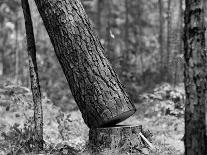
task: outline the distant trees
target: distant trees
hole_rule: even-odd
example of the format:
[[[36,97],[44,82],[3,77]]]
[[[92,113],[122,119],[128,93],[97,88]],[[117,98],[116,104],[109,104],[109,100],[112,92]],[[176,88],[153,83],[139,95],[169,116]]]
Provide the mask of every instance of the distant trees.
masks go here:
[[[175,67],[171,65],[171,61],[177,54],[182,52],[182,37],[180,32],[182,32],[183,22],[182,18],[184,5],[181,0],[171,0],[171,22],[168,17],[168,0],[147,1],[143,0],[81,0],[88,15],[95,25],[95,27],[98,32],[101,43],[105,49],[104,51],[106,56],[118,74],[121,80],[126,84],[126,88],[130,96],[135,102],[139,100],[138,94],[141,87],[146,88],[152,87],[161,82],[166,81],[163,77],[163,71],[161,73],[161,67],[165,65],[168,72],[164,72],[168,74],[169,82],[179,83],[183,81],[183,72],[177,65],[177,72],[173,72],[171,68]],[[23,23],[23,19],[20,13],[21,9],[18,0],[0,0],[0,14],[1,30],[4,34],[0,35],[0,48],[2,55],[0,59],[0,66],[4,66],[3,77],[9,77],[18,79],[19,83],[28,87],[27,58],[26,52],[23,52],[25,48],[25,40]],[[34,26],[37,45],[37,50],[40,51],[37,55],[37,59],[39,66],[39,71],[43,73],[47,72],[48,74],[41,74],[40,78],[42,82],[43,90],[48,92],[48,96],[56,104],[63,105],[64,109],[66,105],[70,109],[66,101],[71,99],[71,93],[67,93],[66,80],[60,76],[62,74],[59,63],[58,64],[52,47],[47,34],[35,6],[34,1],[31,1],[31,9],[34,15]],[[18,29],[18,38],[14,37]],[[167,50],[170,39],[170,53],[168,49]],[[168,36],[168,24],[170,27],[170,32]],[[56,90],[64,90],[64,93]],[[51,94],[57,93],[56,97]],[[16,21],[16,15],[18,15],[18,19]],[[15,24],[19,26],[17,30]],[[53,73],[57,75],[53,77]],[[169,60],[168,64],[167,56]]]
[[[205,0],[185,0],[186,9],[185,12],[185,24],[184,35],[185,65],[184,78],[186,94],[185,113],[185,155],[203,155],[207,154],[206,128],[206,120],[207,82],[207,57],[205,49],[205,31],[206,29],[204,23],[204,6]]]
[[[16,35],[17,33],[18,20],[16,17],[18,16],[19,6],[20,6],[18,1],[5,0],[1,0],[0,3],[0,54],[0,76],[5,76],[10,70],[10,64],[11,66],[14,65],[11,60],[10,63],[7,63],[9,59],[8,56],[6,58],[5,54],[10,56],[8,48],[12,49],[13,54],[16,54],[17,49],[19,50],[17,46],[15,46],[19,44],[18,38],[16,36],[15,39],[16,43],[13,43],[13,47],[11,47],[10,42],[7,41],[9,40],[12,32],[12,24],[14,24],[14,28]],[[16,71],[16,67],[13,67],[14,71],[15,73]],[[15,58],[15,64],[16,62],[16,56]],[[6,24],[6,23],[11,23],[7,25]],[[15,14],[15,17],[12,15]]]

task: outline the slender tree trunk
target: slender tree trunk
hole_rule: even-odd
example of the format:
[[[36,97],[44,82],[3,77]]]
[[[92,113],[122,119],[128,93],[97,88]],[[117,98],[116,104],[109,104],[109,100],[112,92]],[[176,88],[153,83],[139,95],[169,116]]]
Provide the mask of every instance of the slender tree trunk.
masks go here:
[[[5,73],[5,69],[6,71],[5,66],[5,52],[6,46],[5,48],[7,41],[8,37],[8,33],[2,32],[3,37],[2,46],[0,47],[1,57],[1,61],[0,59],[1,65],[1,74],[0,75],[4,75]],[[3,24],[1,24],[2,29],[3,28]]]
[[[139,32],[135,34],[138,35],[136,50],[137,49],[136,55],[138,64],[137,62],[136,66],[137,64],[137,66],[140,65],[141,69],[141,75],[145,74],[144,73],[144,63],[143,59],[142,46],[142,38],[143,32],[142,25],[142,21],[140,17],[142,16],[142,12],[143,10],[141,8],[143,4],[138,3],[137,10],[136,18],[137,26],[138,28],[136,32],[138,31]],[[145,84],[145,80],[143,77],[142,80],[143,84]]]
[[[82,5],[79,0],[66,0],[62,1],[56,0],[35,0],[38,9],[43,20],[45,26],[55,50],[58,59],[61,65],[76,102],[78,105],[86,124],[91,128],[112,125],[119,123],[129,117],[135,112],[135,108],[124,91],[118,78],[108,61],[103,54],[104,50],[84,10]]]
[[[0,62],[0,76],[4,75],[3,74],[4,65],[3,61],[4,57],[4,52],[3,48],[0,48],[0,55],[1,53]]]
[[[102,22],[101,24],[101,18],[103,5],[104,3],[103,2],[105,1],[101,0],[97,0],[97,20],[96,18],[97,22],[97,29],[99,33],[100,36],[101,34],[101,26]]]
[[[164,24],[163,15],[163,4],[162,0],[159,0],[159,25],[160,23],[159,28],[160,28],[159,33],[159,37],[160,51],[160,66],[162,70],[163,64],[163,56],[164,52],[163,39]]]
[[[144,85],[146,82],[146,80],[144,76],[143,77],[144,73],[144,66],[143,55],[141,53],[140,58],[141,70],[142,76],[143,78],[142,79]]]
[[[112,17],[111,17],[112,15],[111,10],[112,0],[108,0],[106,1],[107,9],[107,20],[106,35],[106,44],[107,42],[106,47],[106,51],[105,53],[107,57],[110,61],[112,64],[112,61],[111,61],[113,57],[112,54],[113,56],[112,49],[112,45],[111,30],[111,23]]]
[[[184,44],[185,56],[185,66],[184,76],[186,96],[185,113],[185,155],[207,155],[206,127],[205,114],[205,109],[207,94],[207,58],[205,50],[205,36],[204,13],[204,0],[185,0],[186,7],[185,16]]]
[[[34,106],[34,113],[35,133],[35,152],[38,153],[39,153],[39,151],[43,150],[43,114],[42,109],[41,94],[38,75],[38,70],[36,60],[36,50],[34,34],[33,29],[33,25],[32,23],[30,10],[28,0],[21,0],[23,11],[24,16],[25,20],[25,25],[27,40],[27,48],[29,59],[29,67],[31,83],[31,88],[33,96]]]
[[[129,46],[129,37],[128,39],[129,35],[128,37],[129,33],[129,1],[127,0],[125,0],[125,37],[124,35],[125,39],[124,37],[125,45],[125,49],[127,49],[123,52],[125,52],[124,55],[124,61],[128,62],[128,56],[129,48],[128,50]]]
[[[171,0],[168,0],[168,14],[167,29],[167,55],[166,64],[164,64],[168,66],[169,64],[170,55],[171,51],[171,39],[170,41],[171,35]]]
[[[20,57],[19,52],[19,51],[18,47],[19,49],[18,44],[18,20],[16,19],[15,24],[16,37],[15,40],[15,48],[16,58],[15,56],[16,60],[15,73],[15,82],[18,83],[19,79],[19,62],[20,64],[19,57]],[[18,17],[18,15],[16,15],[16,17],[17,19]]]
[[[180,52],[178,53],[182,54],[183,52],[183,0],[180,0],[179,9],[179,24],[180,34],[179,49]]]
[[[175,66],[175,70],[174,74],[173,83],[174,89],[177,83],[177,78],[178,74],[177,76],[178,70],[178,65],[176,61]]]

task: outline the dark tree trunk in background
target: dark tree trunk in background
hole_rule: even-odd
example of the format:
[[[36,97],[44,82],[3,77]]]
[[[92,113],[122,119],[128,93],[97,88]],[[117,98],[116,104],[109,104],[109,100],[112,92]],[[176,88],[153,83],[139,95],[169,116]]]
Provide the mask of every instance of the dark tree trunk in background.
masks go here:
[[[18,15],[16,15],[15,28],[15,34],[16,34],[15,38],[16,36],[15,41],[15,51],[16,55],[15,59],[16,57],[16,61],[15,64],[16,62],[15,67],[15,82],[18,83],[19,79],[19,62],[20,64],[19,57],[20,57],[18,43]]]
[[[170,55],[171,51],[171,0],[168,0],[168,13],[167,28],[167,55],[165,67],[166,66],[170,65],[169,64]]]
[[[29,67],[31,83],[31,88],[33,96],[34,106],[34,113],[35,133],[35,152],[37,153],[42,150],[43,150],[43,114],[42,109],[41,94],[38,75],[38,70],[36,60],[36,51],[35,40],[34,35],[33,28],[28,0],[21,0],[23,11],[24,16],[25,20],[25,25],[27,41],[27,48],[29,60]]]
[[[185,67],[184,76],[186,96],[185,113],[185,155],[206,155],[207,153],[206,131],[205,118],[205,107],[207,95],[207,57],[205,51],[205,36],[204,13],[204,0],[185,0],[186,7],[185,16],[184,42],[185,58]]]
[[[143,40],[142,38],[143,34],[142,21],[142,17],[141,19],[143,11],[142,6],[144,5],[141,3],[137,3],[137,7],[136,5],[137,10],[135,18],[137,26],[136,34],[138,37],[137,36],[136,52],[136,56],[137,62],[136,67],[137,65],[137,70],[138,72],[138,68],[141,68],[141,75],[144,75],[144,68],[143,53],[142,48],[143,50],[142,40]],[[145,84],[145,80],[144,76],[142,76],[142,80],[143,84]]]
[[[124,57],[124,61],[126,61],[127,62],[126,65],[128,62],[128,58],[129,52],[128,54],[129,50],[129,37],[128,39],[129,35],[128,37],[129,33],[129,1],[127,0],[125,0],[125,33],[124,37],[125,45]]]
[[[112,7],[112,0],[108,0],[106,1],[107,11],[107,17],[106,21],[107,20],[106,35],[105,39],[106,43],[106,50],[104,54],[105,54],[112,64],[113,54],[112,47],[112,43],[111,32],[112,34],[111,27],[111,20],[113,20],[112,15],[112,9],[111,11]]]
[[[3,38],[2,44],[0,48],[0,52],[1,56],[0,61],[1,65],[0,63],[1,67],[0,65],[1,69],[1,74],[0,75],[4,75],[6,70],[5,57],[6,46],[8,37],[8,32],[7,34],[4,30],[1,31],[3,32],[0,32],[2,34],[2,38]],[[3,29],[3,23],[2,25],[1,23],[1,28]]]
[[[163,12],[163,4],[162,0],[159,0],[159,29],[160,27],[159,33],[159,37],[160,51],[160,65],[162,69],[163,65],[163,57],[164,53],[163,38],[164,40],[163,35],[164,27]]]
[[[112,125],[120,122],[131,116],[135,112],[135,108],[124,91],[118,78],[108,61],[103,54],[104,50],[84,10],[82,5],[79,0],[67,0],[63,1],[55,0],[35,0],[36,4],[49,35],[59,61],[70,86],[73,95],[82,113],[85,123],[91,128]]]
[[[180,0],[179,9],[179,22],[180,36],[179,52],[180,51],[179,53],[182,54],[183,52],[183,0]]]
[[[4,49],[2,48],[0,48],[0,76],[4,75],[4,71],[3,73],[4,67]]]
[[[96,18],[97,22],[97,25],[96,26],[100,36],[101,32],[101,23],[102,25],[101,20],[102,11],[104,3],[103,4],[104,0],[97,0],[97,20]]]

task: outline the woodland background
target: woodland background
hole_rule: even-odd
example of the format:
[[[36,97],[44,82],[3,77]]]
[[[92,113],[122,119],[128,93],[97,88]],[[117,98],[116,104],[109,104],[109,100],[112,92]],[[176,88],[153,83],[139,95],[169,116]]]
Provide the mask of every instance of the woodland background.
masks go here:
[[[84,4],[86,11],[93,22],[98,33],[102,43],[106,50],[105,54],[110,61],[126,88],[131,98],[135,102],[139,102],[138,94],[149,89],[162,82],[168,82],[174,84],[182,82],[183,77],[182,58],[182,34],[184,25],[182,21],[184,3],[181,8],[180,0],[172,0],[169,8],[168,0],[163,0],[161,11],[158,0],[143,1],[141,0],[84,0]],[[0,34],[1,53],[0,68],[1,79],[11,79],[24,86],[29,87],[29,82],[26,47],[24,21],[21,6],[19,1],[11,0],[1,0],[0,5],[0,27],[1,25]],[[71,109],[72,105],[67,102],[74,103],[68,87],[65,78],[58,62],[46,31],[44,27],[40,16],[35,5],[31,0],[31,7],[34,24],[34,28],[37,47],[37,57],[42,91],[46,92],[55,105],[62,107],[66,110]],[[162,24],[160,27],[160,15],[162,19]]]
[[[106,56],[119,76],[125,88],[131,99],[136,105],[138,110],[137,114],[128,120],[129,122],[142,124],[153,132],[155,141],[158,147],[157,154],[182,154],[184,149],[182,140],[184,122],[183,119],[183,105],[185,99],[183,81],[183,43],[182,39],[184,23],[183,18],[185,6],[183,0],[82,0],[87,13],[90,18],[93,22],[102,44],[106,50]],[[19,0],[0,0],[0,97],[0,113],[2,117],[0,120],[1,138],[0,149],[3,152],[10,150],[20,142],[26,145],[24,135],[19,139],[14,139],[15,134],[22,133],[27,137],[31,131],[25,131],[21,125],[30,124],[28,123],[31,112],[32,99],[30,89],[30,84],[26,44],[24,21],[21,5]],[[87,129],[82,120],[76,104],[73,98],[66,80],[59,64],[56,58],[55,53],[40,16],[33,1],[30,1],[37,49],[37,59],[40,83],[43,96],[43,107],[46,108],[45,113],[46,127],[45,131],[47,138],[49,144],[60,143],[66,140],[63,133],[67,125],[61,123],[61,121],[69,123],[68,127],[70,132],[68,139],[76,139],[72,142],[77,147],[85,144],[87,135]],[[79,132],[73,133],[77,127],[82,126]],[[16,150],[21,149],[19,145]],[[56,139],[52,139],[55,135]],[[8,141],[5,141],[5,136]]]

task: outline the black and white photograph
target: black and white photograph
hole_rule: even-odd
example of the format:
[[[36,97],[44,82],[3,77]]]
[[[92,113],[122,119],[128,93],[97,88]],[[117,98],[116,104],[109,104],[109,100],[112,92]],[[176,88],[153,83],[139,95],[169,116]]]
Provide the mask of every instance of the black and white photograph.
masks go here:
[[[207,155],[207,30],[207,0],[0,0],[0,155]]]

